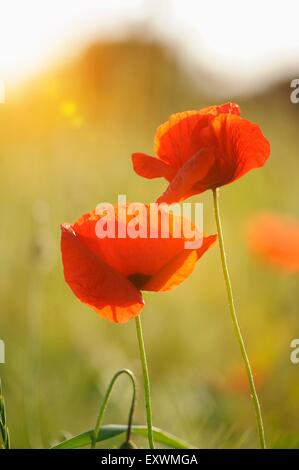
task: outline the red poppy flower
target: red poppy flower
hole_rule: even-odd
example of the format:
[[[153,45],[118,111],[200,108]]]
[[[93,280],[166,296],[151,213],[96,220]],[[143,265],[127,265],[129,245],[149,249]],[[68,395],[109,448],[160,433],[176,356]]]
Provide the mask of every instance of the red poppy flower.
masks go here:
[[[183,219],[169,215],[169,238],[163,238],[161,232],[157,232],[157,238],[146,237],[128,238],[111,237],[99,238],[96,233],[97,223],[102,217],[92,212],[83,216],[72,225],[66,224],[62,225],[61,249],[65,280],[79,300],[93,308],[96,312],[109,320],[116,322],[125,322],[138,314],[143,307],[142,290],[149,291],[168,291],[182,282],[190,275],[196,262],[205,252],[216,239],[215,235],[204,237],[200,248],[196,249],[185,248],[186,239],[182,236],[177,238],[174,233],[176,224],[181,224]],[[144,226],[148,234],[156,229],[155,224],[150,218],[149,206],[144,206],[147,212],[139,224],[139,230]],[[115,209],[115,227],[123,223],[116,207]],[[124,224],[127,229],[133,217],[126,215]],[[162,219],[162,210],[159,214],[156,224],[160,224]]]
[[[254,217],[249,221],[247,237],[249,246],[252,252],[271,265],[281,269],[286,272],[293,273],[299,273],[299,222],[289,217],[268,213],[264,213]]]
[[[240,117],[239,105],[228,103],[223,105],[210,107],[197,111],[184,112],[172,115],[169,120],[158,128],[155,138],[155,158],[142,153],[133,153],[132,158],[133,166],[136,173],[147,178],[163,177],[170,182],[165,192],[157,201],[170,203],[178,202],[208,189],[214,189],[234,181],[252,169],[262,166],[269,156],[270,146],[257,125]]]

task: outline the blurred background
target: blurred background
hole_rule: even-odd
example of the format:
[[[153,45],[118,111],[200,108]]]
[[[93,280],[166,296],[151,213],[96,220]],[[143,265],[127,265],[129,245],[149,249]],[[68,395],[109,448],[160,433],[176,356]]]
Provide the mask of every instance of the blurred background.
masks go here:
[[[262,263],[252,255],[247,244],[246,228],[249,218],[262,211],[272,211],[298,218],[298,106],[290,101],[290,81],[299,76],[299,55],[298,2],[287,0],[275,2],[201,1],[150,0],[102,1],[83,0],[42,2],[13,0],[0,7],[0,78],[5,89],[4,103],[0,104],[1,219],[0,242],[0,337],[6,344],[6,364],[0,364],[13,447],[47,447],[66,436],[93,428],[100,400],[113,374],[121,367],[131,368],[139,378],[139,397],[135,422],[144,423],[142,384],[134,323],[111,324],[97,316],[75,298],[63,280],[59,247],[61,222],[71,222],[103,201],[117,202],[117,194],[126,194],[130,201],[153,201],[166,185],[163,180],[144,180],[133,173],[129,157],[134,150],[152,153],[154,131],[171,113],[231,101],[239,102],[243,116],[258,123],[271,144],[271,158],[262,170],[252,172],[234,184],[221,188],[221,202],[228,257],[240,321],[251,358],[264,415],[269,447],[299,447],[299,366],[290,362],[290,341],[299,336],[298,275],[286,273]],[[230,321],[218,250],[215,245],[200,261],[191,277],[175,291],[162,294],[145,294],[146,304],[142,314],[152,387],[154,424],[182,437],[198,447],[254,447],[258,445],[255,420],[239,351]],[[105,418],[106,423],[126,423],[131,386],[121,378]],[[207,193],[191,199],[204,202],[204,221],[207,234],[215,232],[211,195]]]

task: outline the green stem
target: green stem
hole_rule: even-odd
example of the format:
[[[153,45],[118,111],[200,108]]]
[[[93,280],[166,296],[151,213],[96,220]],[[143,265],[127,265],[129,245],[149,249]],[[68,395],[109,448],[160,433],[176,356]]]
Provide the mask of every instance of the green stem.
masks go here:
[[[255,410],[259,434],[261,448],[265,449],[266,445],[263,422],[259,400],[256,390],[252,371],[242,334],[239,324],[234,303],[233,293],[226,258],[223,235],[219,207],[219,188],[213,190],[213,195],[215,218],[217,227],[222,266],[229,302],[229,308],[231,317],[245,366],[248,378],[252,398]]]
[[[6,410],[4,398],[2,390],[2,386],[1,379],[0,377],[0,433],[2,440],[4,449],[9,449],[11,448],[10,443],[10,436],[7,424]]]
[[[120,375],[124,374],[128,375],[131,380],[133,388],[133,392],[131,405],[129,414],[127,431],[126,442],[130,442],[132,422],[135,407],[136,395],[136,389],[135,378],[133,374],[130,370],[126,369],[122,369],[115,374],[112,379],[109,385],[100,408],[95,427],[92,438],[91,448],[95,448],[100,429],[101,423],[111,395],[113,387],[117,379]]]
[[[140,315],[136,315],[135,320],[138,341],[140,356],[143,374],[144,385],[144,389],[146,408],[147,423],[148,433],[148,437],[149,445],[150,449],[154,449],[154,443],[152,426],[152,419],[151,398],[150,385],[148,369],[146,356],[144,343]]]

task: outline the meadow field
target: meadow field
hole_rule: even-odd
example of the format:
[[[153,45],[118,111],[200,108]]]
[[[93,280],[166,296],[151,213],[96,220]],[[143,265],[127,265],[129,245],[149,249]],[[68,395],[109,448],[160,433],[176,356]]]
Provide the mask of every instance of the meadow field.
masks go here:
[[[176,59],[174,53],[157,43],[131,37],[122,41],[95,43],[83,53],[29,81],[19,88],[8,89],[6,103],[0,105],[1,220],[0,241],[0,338],[5,341],[6,363],[0,365],[12,446],[24,448],[49,447],[64,438],[93,428],[101,399],[112,376],[119,369],[125,367],[134,371],[139,380],[135,424],[145,423],[142,383],[135,329],[132,321],[118,325],[100,318],[74,297],[63,279],[60,251],[60,224],[73,221],[102,202],[117,202],[117,194],[126,194],[129,201],[152,202],[165,189],[163,180],[144,180],[132,171],[131,154],[135,151],[152,152],[155,129],[172,113],[230,101],[238,102],[243,116],[259,124],[271,145],[271,157],[263,169],[251,172],[233,184],[221,187],[221,207],[227,253],[239,317],[251,360],[264,417],[265,429],[269,448],[299,448],[299,366],[290,362],[290,342],[299,335],[298,275],[287,273],[266,264],[252,254],[248,246],[247,226],[251,218],[261,212],[273,212],[298,217],[298,107],[290,102],[290,90],[288,81],[246,96],[231,96],[218,89],[203,93],[201,83],[211,80],[204,69],[190,70]],[[145,305],[142,315],[152,388],[154,425],[167,430],[201,448],[250,448],[258,446],[255,420],[242,361],[230,320],[218,249],[216,243],[198,263],[192,276],[174,291],[167,293],[145,293]],[[105,418],[105,423],[126,423],[131,390],[124,377],[117,385]],[[216,233],[211,196],[210,190],[190,200],[204,203],[204,226],[207,233]],[[141,447],[146,445],[145,440],[139,438],[135,440]],[[106,445],[117,446],[121,439],[115,439]]]

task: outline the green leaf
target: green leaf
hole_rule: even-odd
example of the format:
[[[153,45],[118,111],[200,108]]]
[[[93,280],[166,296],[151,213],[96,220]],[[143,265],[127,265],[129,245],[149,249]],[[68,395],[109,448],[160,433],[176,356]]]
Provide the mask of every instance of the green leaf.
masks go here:
[[[171,448],[182,449],[195,449],[196,447],[169,433],[155,427],[153,427],[154,440],[159,443]],[[92,440],[93,430],[90,430],[66,440],[52,447],[52,449],[71,449],[83,447],[90,445]],[[114,437],[118,435],[123,434],[127,431],[127,425],[111,425],[102,426],[96,442],[103,441]],[[143,425],[136,425],[131,428],[132,434],[138,435],[147,438],[147,426]]]

